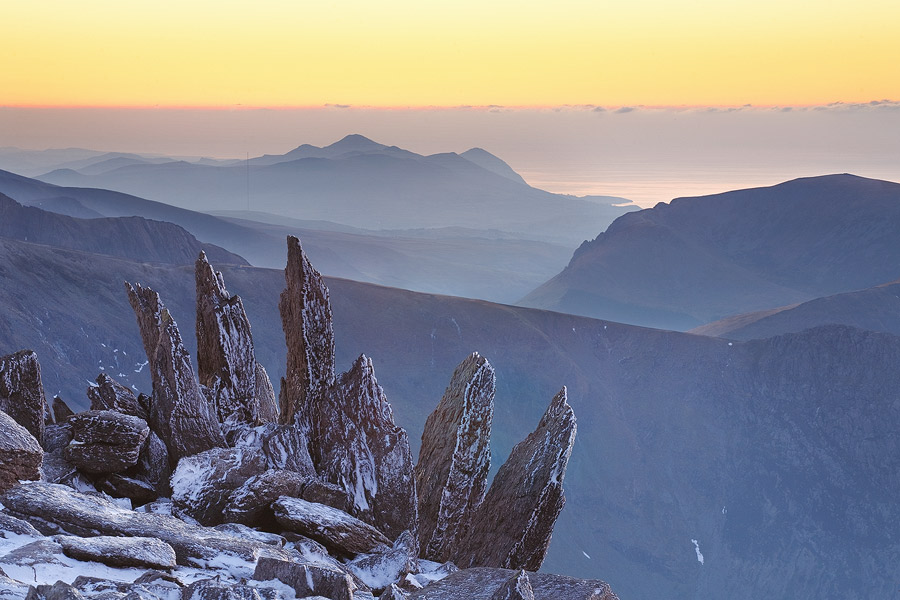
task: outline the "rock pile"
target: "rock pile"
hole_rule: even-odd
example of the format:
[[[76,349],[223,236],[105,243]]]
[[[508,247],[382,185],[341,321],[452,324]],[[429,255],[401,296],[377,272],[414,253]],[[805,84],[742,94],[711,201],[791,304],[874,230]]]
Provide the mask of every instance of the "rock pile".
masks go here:
[[[522,571],[539,569],[563,501],[562,483],[575,435],[575,419],[563,390],[554,399],[535,432],[515,448],[486,493],[496,375],[487,360],[474,352],[458,366],[440,403],[427,421],[419,461],[414,467],[407,433],[395,424],[389,402],[376,379],[372,360],[362,354],[346,372],[335,377],[333,328],[328,289],[294,237],[290,237],[280,309],[289,353],[277,408],[269,377],[254,355],[250,325],[239,297],[230,295],[202,252],[196,263],[198,363],[197,379],[175,322],[155,290],[125,284],[150,364],[153,388],[150,396],[135,393],[103,373],[87,391],[92,410],[72,415],[60,399],[48,413],[36,357],[27,351],[0,358],[0,463],[0,529],[34,541],[13,548],[0,537],[0,565],[54,565],[54,569],[75,568],[73,561],[96,561],[113,568],[157,568],[127,581],[89,577],[32,588],[0,573],[0,597],[139,599],[274,600],[290,589],[295,596],[341,599],[419,597],[421,587],[429,590],[428,598],[616,598],[602,582],[562,583]],[[465,595],[479,585],[490,594]]]

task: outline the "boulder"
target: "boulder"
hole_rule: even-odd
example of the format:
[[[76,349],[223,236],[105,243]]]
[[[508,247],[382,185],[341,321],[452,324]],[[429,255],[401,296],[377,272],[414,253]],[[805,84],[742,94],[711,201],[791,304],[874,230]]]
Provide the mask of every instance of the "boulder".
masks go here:
[[[284,547],[286,543],[286,539],[280,535],[259,530],[237,523],[228,522],[213,527],[218,531],[237,537],[241,537],[255,540],[278,547]]]
[[[355,591],[357,587],[352,578],[341,571],[317,565],[296,563],[268,558],[261,558],[258,563],[252,579],[259,581],[268,581],[277,580],[293,588],[298,599],[311,596],[321,596],[334,600],[353,600]]]
[[[323,479],[341,487],[353,500],[351,514],[371,524],[392,539],[406,530],[415,531],[417,526],[415,486],[411,453],[406,431],[394,424],[391,407],[376,380],[372,360],[362,354],[349,371],[341,375],[326,402],[317,403],[312,416],[312,432],[310,436],[310,449],[317,472]]]
[[[22,350],[13,354],[0,357],[0,410],[6,413],[27,430],[38,442],[42,441],[47,405],[41,378],[41,372],[36,353],[30,350]]]
[[[70,418],[73,439],[65,449],[65,458],[84,472],[100,474],[120,472],[136,464],[145,441],[150,433],[149,425],[143,419],[113,411],[92,411],[80,413]]]
[[[471,568],[458,571],[420,590],[412,591],[409,595],[410,600],[493,600],[495,594],[519,574],[512,570],[492,568]],[[557,575],[541,573],[527,573],[535,600],[619,600],[607,583],[599,580],[587,580]]]
[[[273,503],[272,507],[277,521],[285,529],[312,538],[338,554],[348,556],[369,552],[381,545],[390,545],[390,541],[378,530],[342,511],[328,506],[295,498],[281,497]]]
[[[380,600],[407,600],[409,597],[406,591],[394,584],[392,584],[386,588],[378,598]]]
[[[254,427],[230,428],[228,439],[232,447],[244,446],[260,448],[265,454],[269,468],[281,470],[293,471],[305,476],[314,477],[316,473],[309,452],[306,433],[296,426],[272,423],[267,423]]]
[[[64,453],[64,449],[59,449],[48,452],[44,451],[43,460],[41,466],[41,480],[50,483],[61,483],[70,479],[78,474],[77,467],[66,459]]]
[[[344,488],[315,478],[310,478],[302,493],[301,498],[307,501],[322,504],[349,513],[352,511],[354,505],[353,498]]]
[[[87,390],[87,394],[90,401],[91,410],[109,410],[136,417],[149,421],[149,412],[147,406],[141,402],[131,389],[123,385],[105,373],[101,373],[96,379],[96,386],[90,386]]]
[[[63,564],[60,560],[62,553],[62,547],[57,543],[51,540],[45,539],[39,539],[16,548],[0,557],[0,564],[29,567],[33,567],[36,565],[54,565]]]
[[[62,535],[54,538],[66,555],[77,560],[98,562],[115,567],[141,567],[161,569],[169,569],[176,567],[176,557],[174,549],[168,544],[153,537],[123,537],[97,536],[85,538]]]
[[[483,500],[490,466],[490,441],[495,389],[495,373],[489,361],[474,352],[457,367],[439,404],[427,419],[422,436],[422,442],[415,474],[418,498],[420,555],[430,560],[444,562],[455,556],[467,533],[472,516]]]
[[[207,387],[213,399],[219,423],[249,423],[270,422],[277,419],[277,407],[273,388],[264,368],[256,361],[250,326],[240,297],[228,295],[222,274],[213,270],[202,250],[195,266],[197,316],[196,320],[198,372],[200,384]]]
[[[24,600],[83,600],[84,596],[75,588],[61,581],[52,584],[40,585],[30,587]]]
[[[31,524],[26,521],[19,519],[7,514],[0,512],[0,537],[7,538],[8,534],[29,536],[37,538],[42,536]]]
[[[183,344],[177,325],[155,291],[139,285],[135,288],[126,282],[126,289],[137,320],[150,368],[153,386],[149,418],[150,426],[166,444],[170,465],[177,464],[178,460],[225,444],[213,407],[206,401],[195,378],[190,358]]]
[[[301,497],[309,478],[294,472],[271,469],[248,479],[239,487],[232,492],[227,500],[224,510],[224,518],[225,522],[238,523],[254,526],[260,526],[274,521],[271,504],[281,496],[296,497]]]
[[[256,588],[243,584],[228,583],[214,579],[201,579],[190,584],[181,591],[181,600],[264,600]]]
[[[29,431],[4,412],[0,411],[0,493],[18,484],[19,480],[35,480],[40,479],[41,475],[40,469],[44,453],[39,443]]]
[[[534,594],[530,582],[528,575],[523,569],[513,574],[511,578],[494,593],[490,600],[535,600]]]
[[[263,453],[256,448],[215,448],[195,455],[182,458],[171,476],[172,498],[175,509],[205,525],[214,525],[223,522],[225,508],[231,495],[249,479],[266,471],[266,462]]]
[[[129,498],[135,506],[142,505],[151,502],[156,499],[158,495],[156,487],[145,481],[126,476],[122,474],[114,473],[97,481],[96,486],[98,490],[116,498]]]
[[[287,236],[288,253],[285,271],[286,288],[281,294],[279,306],[287,347],[287,359],[286,374],[282,379],[279,400],[279,422],[285,424],[298,423],[304,428],[308,427],[311,421],[307,410],[315,408],[323,391],[330,389],[334,382],[334,340],[331,308],[328,290],[319,274],[312,265],[303,251],[298,238]]]
[[[146,483],[154,488],[158,496],[169,497],[171,492],[170,483],[171,470],[167,447],[160,437],[151,430],[139,457],[138,463],[127,473],[130,477]]]
[[[536,571],[540,568],[549,545],[554,525],[565,502],[562,485],[576,435],[576,422],[573,410],[567,403],[565,387],[553,399],[535,431],[514,447],[507,461],[500,467],[484,500],[474,516],[464,546],[454,555],[454,562],[461,567],[486,566]]]
[[[263,555],[290,561],[294,554],[262,542],[232,536],[214,529],[190,524],[171,516],[123,509],[104,497],[79,493],[65,486],[43,483],[31,483],[14,487],[0,495],[0,501],[13,516],[28,521],[44,534],[66,533],[83,537],[100,535],[138,537],[154,537],[170,545],[174,549],[178,565],[194,565],[215,559],[226,553],[246,561],[254,561]]]
[[[384,590],[404,578],[407,574],[416,572],[418,568],[418,563],[415,553],[417,542],[413,534],[408,531],[402,534],[395,542],[392,548],[383,551],[360,555],[346,564],[347,568],[367,586],[376,591]]]

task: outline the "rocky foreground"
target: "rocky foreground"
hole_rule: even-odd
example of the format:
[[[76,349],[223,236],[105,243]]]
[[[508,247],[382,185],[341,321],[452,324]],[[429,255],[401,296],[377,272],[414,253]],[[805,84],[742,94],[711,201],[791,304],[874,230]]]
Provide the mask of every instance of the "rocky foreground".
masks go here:
[[[294,237],[289,239],[285,290],[279,303],[289,353],[278,405],[266,370],[256,361],[250,327],[239,297],[228,295],[223,279],[201,254],[196,264],[198,364],[196,375],[176,324],[156,290],[126,283],[152,374],[152,395],[139,394],[102,373],[88,392],[92,410],[74,415],[59,397],[48,407],[35,354],[25,350],[0,360],[0,597],[55,600],[79,598],[189,600],[304,598],[480,598],[615,599],[605,582],[538,574],[564,500],[562,484],[575,436],[575,418],[563,388],[551,403],[535,432],[515,447],[488,490],[494,375],[490,364],[477,353],[462,361],[425,430],[419,462],[413,465],[407,433],[396,424],[370,358],[361,355],[348,372],[336,376],[329,291]]]

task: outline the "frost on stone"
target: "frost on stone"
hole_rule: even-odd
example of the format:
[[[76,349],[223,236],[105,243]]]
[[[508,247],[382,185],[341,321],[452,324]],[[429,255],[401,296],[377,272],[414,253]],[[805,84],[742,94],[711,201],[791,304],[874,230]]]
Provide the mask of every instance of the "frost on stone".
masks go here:
[[[352,514],[371,524],[392,539],[407,530],[416,531],[417,518],[414,475],[409,441],[405,430],[395,425],[390,405],[376,379],[371,359],[362,354],[347,373],[342,374],[327,398],[319,404],[312,421],[310,447],[316,469],[322,478],[341,487],[353,500]]]
[[[91,410],[73,416],[69,421],[72,432],[72,440],[65,449],[64,458],[85,472],[99,474],[119,472],[137,464],[141,451],[150,432],[147,422],[140,418],[109,410]]]
[[[287,236],[288,254],[285,272],[286,288],[281,295],[279,306],[287,347],[287,361],[286,374],[281,383],[279,422],[286,424],[297,423],[304,427],[310,422],[308,412],[318,401],[322,391],[330,388],[334,382],[334,340],[331,308],[328,290],[321,277],[303,252],[298,237]]]
[[[523,570],[519,570],[502,586],[492,595],[491,600],[535,600],[534,593],[527,573]]]
[[[268,558],[260,558],[253,576],[254,580],[266,582],[277,580],[292,588],[297,598],[306,598],[319,596],[333,600],[353,600],[357,586],[349,575],[339,570],[312,564],[303,564]]]
[[[450,560],[455,554],[468,529],[472,516],[483,500],[490,463],[490,440],[495,388],[495,375],[489,361],[474,352],[457,367],[439,404],[427,419],[422,438],[422,444],[415,472],[418,502],[421,555],[425,558],[439,562]]]
[[[475,513],[464,545],[454,558],[459,567],[486,566],[537,571],[543,562],[556,520],[565,503],[562,484],[576,434],[575,414],[566,399],[566,391],[564,387],[553,399],[535,431],[514,447],[508,459],[500,468],[480,507]]]
[[[171,546],[153,537],[129,537],[97,536],[86,538],[60,535],[53,539],[62,546],[65,555],[81,560],[98,562],[112,566],[139,567],[166,569],[176,567],[176,555]]]
[[[202,250],[195,266],[197,316],[196,320],[198,372],[200,384],[208,388],[213,399],[219,421],[223,423],[256,423],[274,421],[277,417],[277,408],[273,389],[265,370],[256,360],[250,326],[240,297],[229,295],[221,273],[214,271]]]
[[[145,349],[150,365],[153,389],[149,417],[150,426],[164,442],[168,450],[170,464],[175,465],[180,458],[225,445],[213,407],[205,399],[194,376],[193,367],[175,322],[161,301],[157,292],[139,285],[133,287],[126,282],[125,287],[136,316]]]
[[[40,444],[29,431],[4,412],[0,411],[0,492],[15,485],[21,480],[37,480],[41,477],[40,469],[44,454]]]
[[[264,472],[266,468],[265,457],[261,451],[251,448],[215,448],[180,460],[171,477],[172,500],[176,510],[196,520],[203,525],[213,525],[223,522],[230,495],[249,479]]]
[[[383,534],[371,526],[340,510],[324,505],[296,498],[282,497],[272,504],[275,517],[279,524],[287,530],[301,534],[319,542],[338,554],[349,556],[369,552],[381,545],[389,546],[390,542]]]
[[[0,409],[29,431],[38,442],[42,441],[46,415],[48,409],[41,378],[41,372],[36,353],[30,350],[22,350],[13,354],[0,357]]]
[[[414,537],[408,530],[397,539],[392,547],[384,551],[360,555],[347,563],[348,569],[366,585],[374,590],[384,590],[394,583],[402,580],[408,574],[418,572],[418,562],[415,555],[416,541]]]

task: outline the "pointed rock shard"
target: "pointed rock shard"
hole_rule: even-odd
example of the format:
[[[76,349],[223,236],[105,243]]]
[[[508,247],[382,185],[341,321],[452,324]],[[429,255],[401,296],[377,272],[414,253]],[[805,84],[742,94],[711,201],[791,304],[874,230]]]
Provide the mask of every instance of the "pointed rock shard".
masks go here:
[[[38,442],[42,441],[47,404],[41,379],[41,372],[36,353],[30,350],[23,350],[0,358],[0,410],[6,413],[31,433]]]
[[[53,423],[63,423],[74,414],[74,413],[61,397],[56,396],[53,398],[52,407]]]
[[[140,402],[131,389],[123,385],[105,373],[101,373],[96,379],[97,386],[92,386],[87,389],[87,395],[91,404],[91,410],[110,410],[137,417],[145,420],[149,420],[149,413],[146,407]]]
[[[248,423],[271,422],[277,418],[277,408],[273,389],[265,370],[256,360],[250,326],[240,297],[228,295],[221,272],[215,272],[202,251],[195,265],[197,304],[197,317],[196,321],[198,372],[200,384],[208,388],[214,400],[219,423]]]
[[[473,353],[456,368],[449,385],[436,409],[428,418],[423,433],[419,460],[415,468],[416,485],[418,490],[419,536],[422,557],[438,562],[445,562],[455,555],[465,537],[472,516],[484,498],[487,477],[490,466],[490,439],[495,388],[495,374],[489,362],[477,353]]]
[[[417,523],[415,485],[410,447],[406,431],[394,424],[391,407],[376,379],[371,359],[361,354],[349,371],[341,375],[329,398],[321,402],[312,422],[314,435],[311,440],[311,451],[317,471],[322,478],[343,488],[353,499],[352,514],[375,527],[393,539],[406,530],[415,531]]]
[[[562,485],[576,435],[576,421],[573,410],[566,400],[565,386],[553,399],[535,431],[514,447],[507,461],[500,468],[481,506],[474,516],[463,550],[454,557],[459,566],[486,566],[536,571],[540,568],[548,548],[555,522],[565,503]]]
[[[296,423],[308,428],[308,412],[318,400],[317,395],[331,387],[334,381],[334,340],[332,322],[332,314],[328,290],[322,279],[303,252],[298,237],[287,236],[288,256],[285,271],[286,289],[282,292],[279,305],[287,347],[287,362],[286,375],[281,384],[279,422],[285,424]]]
[[[175,322],[155,291],[139,285],[135,288],[126,282],[125,286],[136,316],[150,367],[153,387],[149,419],[150,426],[165,443],[168,450],[170,464],[174,466],[180,458],[225,445],[214,411],[202,394],[195,378],[192,365]]]
[[[527,574],[523,569],[516,573],[502,586],[497,590],[491,598],[491,600],[536,600]]]
[[[0,411],[0,493],[18,484],[19,480],[36,480],[41,478],[40,469],[44,453],[34,436],[25,428],[4,412]]]

